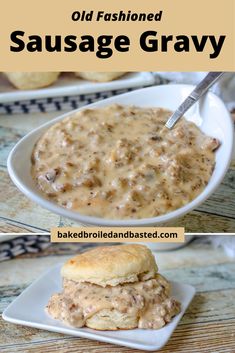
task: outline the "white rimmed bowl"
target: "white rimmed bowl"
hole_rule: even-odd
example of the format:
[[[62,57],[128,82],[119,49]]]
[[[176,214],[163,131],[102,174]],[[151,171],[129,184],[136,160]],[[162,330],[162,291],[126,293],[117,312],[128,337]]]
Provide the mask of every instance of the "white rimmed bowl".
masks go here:
[[[136,105],[142,107],[160,107],[172,110],[174,111],[179,105],[194,88],[194,86],[188,85],[163,85],[138,90],[109,98],[89,105],[63,115],[41,126],[28,134],[17,143],[9,155],[7,163],[9,175],[17,187],[29,198],[43,207],[62,216],[70,218],[82,224],[100,226],[157,226],[174,225],[174,221],[197,207],[211,195],[222,181],[230,163],[233,145],[233,125],[231,117],[224,104],[217,96],[210,92],[208,93],[185,114],[186,119],[192,121],[206,134],[219,139],[221,143],[220,147],[216,152],[216,163],[214,171],[208,184],[200,195],[191,202],[184,206],[172,212],[157,217],[141,219],[121,220],[112,220],[88,216],[64,208],[46,199],[43,194],[39,191],[31,176],[31,157],[34,146],[36,142],[45,131],[52,125],[77,111],[88,107],[90,108],[103,107],[110,104],[116,103],[126,105]]]

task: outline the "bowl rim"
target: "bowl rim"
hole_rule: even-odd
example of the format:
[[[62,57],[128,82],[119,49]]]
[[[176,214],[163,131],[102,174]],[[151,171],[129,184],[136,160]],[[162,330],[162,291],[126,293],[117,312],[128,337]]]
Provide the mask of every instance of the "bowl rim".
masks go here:
[[[216,95],[210,91],[207,94],[212,96],[224,109],[227,113],[227,123],[230,127],[229,131],[231,131],[229,140],[230,142],[228,153],[223,165],[224,166],[223,171],[217,181],[211,185],[210,180],[204,190],[194,199],[186,205],[168,213],[155,217],[136,219],[111,219],[84,215],[76,211],[69,210],[45,198],[43,194],[38,191],[38,194],[19,179],[15,171],[13,158],[15,154],[24,142],[37,133],[42,130],[53,125],[57,122],[79,111],[89,108],[96,107],[99,103],[104,102],[108,104],[112,101],[124,96],[131,95],[152,90],[162,89],[171,87],[175,88],[180,87],[194,90],[195,86],[186,84],[167,84],[165,85],[153,86],[136,90],[115,96],[96,102],[92,103],[58,116],[34,129],[28,133],[19,141],[18,141],[9,154],[7,161],[7,167],[10,178],[19,190],[31,200],[50,211],[59,215],[73,220],[81,224],[106,227],[118,227],[123,226],[132,227],[157,225],[171,221],[183,216],[194,209],[207,199],[212,194],[222,181],[230,164],[233,150],[233,125],[232,118],[222,100]]]

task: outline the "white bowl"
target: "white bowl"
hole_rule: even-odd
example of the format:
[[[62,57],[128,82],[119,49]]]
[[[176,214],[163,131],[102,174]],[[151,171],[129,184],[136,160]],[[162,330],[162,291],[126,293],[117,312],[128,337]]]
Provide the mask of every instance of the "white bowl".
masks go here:
[[[208,184],[200,195],[188,204],[172,212],[157,217],[132,220],[112,220],[88,216],[64,208],[46,199],[38,189],[31,176],[31,156],[35,143],[46,130],[56,122],[61,120],[77,111],[86,108],[84,107],[77,110],[65,114],[41,126],[28,134],[18,142],[9,155],[7,164],[10,177],[17,187],[29,198],[45,208],[60,215],[74,220],[82,224],[101,226],[137,226],[174,225],[174,220],[182,216],[196,208],[212,194],[221,182],[229,166],[232,154],[233,140],[233,126],[231,117],[222,101],[215,95],[209,92],[196,104],[186,113],[186,119],[194,122],[203,132],[220,140],[221,144],[220,148],[216,152],[216,165],[214,171]],[[163,85],[138,90],[109,98],[89,105],[89,108],[102,107],[114,103],[126,105],[136,105],[142,107],[160,107],[172,110],[175,110],[186,97],[194,88],[194,86],[188,85]]]

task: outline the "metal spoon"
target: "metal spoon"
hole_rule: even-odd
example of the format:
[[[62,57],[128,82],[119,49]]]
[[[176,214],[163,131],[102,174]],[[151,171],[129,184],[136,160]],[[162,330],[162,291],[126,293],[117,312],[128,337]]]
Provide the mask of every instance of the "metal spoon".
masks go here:
[[[207,75],[196,87],[191,93],[171,116],[167,121],[165,125],[167,128],[171,129],[190,107],[196,103],[209,89],[224,73],[225,72],[211,72],[207,74]]]

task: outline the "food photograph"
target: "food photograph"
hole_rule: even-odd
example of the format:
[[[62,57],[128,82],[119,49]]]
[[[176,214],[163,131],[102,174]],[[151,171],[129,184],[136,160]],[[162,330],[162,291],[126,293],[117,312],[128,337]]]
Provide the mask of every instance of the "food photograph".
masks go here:
[[[185,353],[235,353],[235,309],[234,305],[235,285],[235,162],[234,139],[235,107],[235,74],[231,72],[77,72],[0,72],[0,173],[0,287],[1,319],[0,352],[7,353],[21,352],[132,353],[151,351]],[[185,242],[170,241],[160,242],[143,241],[87,242],[50,242],[50,232],[52,227],[113,227],[117,229],[145,227],[184,227]]]

